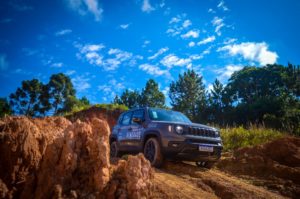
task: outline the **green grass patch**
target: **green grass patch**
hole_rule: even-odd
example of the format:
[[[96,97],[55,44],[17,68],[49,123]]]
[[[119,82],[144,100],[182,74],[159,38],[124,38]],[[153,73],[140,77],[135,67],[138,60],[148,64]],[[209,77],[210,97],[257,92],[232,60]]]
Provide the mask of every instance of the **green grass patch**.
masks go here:
[[[253,146],[268,142],[277,138],[284,136],[284,134],[276,130],[272,129],[267,129],[263,127],[252,127],[248,129],[246,129],[242,127],[237,127],[233,128],[229,128],[221,129],[221,135],[223,142],[225,151],[228,151],[240,148],[242,147]]]
[[[116,109],[124,111],[128,110],[128,107],[124,105],[116,104],[95,104],[97,105],[93,105],[96,107],[101,108],[108,110],[118,110]]]

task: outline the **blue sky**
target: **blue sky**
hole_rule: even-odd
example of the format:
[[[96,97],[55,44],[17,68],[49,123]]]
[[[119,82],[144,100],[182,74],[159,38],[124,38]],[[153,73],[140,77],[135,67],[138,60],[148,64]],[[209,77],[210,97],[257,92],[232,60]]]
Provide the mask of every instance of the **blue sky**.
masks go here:
[[[278,63],[286,65],[287,63],[300,64],[299,50],[300,38],[300,1],[296,0],[205,0],[173,0],[121,0],[117,1],[111,0],[9,0],[0,2],[0,97],[6,97],[20,86],[22,80],[37,78],[46,84],[52,74],[62,72],[70,76],[77,91],[77,97],[87,96],[92,103],[109,103],[116,94],[121,94],[124,89],[141,89],[149,78],[155,79],[159,84],[161,90],[167,95],[170,82],[177,79],[179,74],[190,68],[195,70],[203,76],[205,85],[209,89],[216,77],[225,83],[233,72],[240,69],[245,65],[252,65],[261,66],[267,64]]]

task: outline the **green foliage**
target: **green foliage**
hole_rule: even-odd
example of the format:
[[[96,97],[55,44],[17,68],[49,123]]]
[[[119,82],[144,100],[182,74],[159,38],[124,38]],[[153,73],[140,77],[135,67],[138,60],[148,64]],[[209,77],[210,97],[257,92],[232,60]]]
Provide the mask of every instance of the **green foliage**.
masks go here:
[[[173,109],[184,113],[192,120],[195,121],[201,119],[202,114],[201,110],[203,110],[206,104],[205,94],[206,94],[204,85],[202,79],[202,77],[197,74],[194,70],[189,70],[182,75],[180,74],[178,80],[171,83],[170,86],[169,96],[171,100],[171,104],[173,107]]]
[[[34,116],[38,114],[39,113],[39,109],[41,106],[40,100],[39,100],[41,93],[42,95],[42,90],[43,84],[36,79],[34,79],[30,80],[22,81],[22,85],[21,88],[17,88],[16,92],[11,94],[10,97],[10,104],[14,111],[18,114],[23,114],[27,116]]]
[[[115,104],[122,104],[130,108],[137,107],[140,103],[140,95],[138,91],[129,91],[127,88],[122,94],[120,98],[117,95],[115,98],[113,102]]]
[[[156,107],[161,107],[159,108],[165,107],[165,98],[164,94],[160,91],[159,92],[158,84],[152,79],[151,79],[147,81],[145,88],[142,89],[141,94],[139,91],[135,90],[136,91],[131,91],[127,89],[122,93],[120,97],[116,95],[112,103],[115,104],[122,104],[129,108],[139,107],[143,106]]]
[[[70,109],[70,103],[74,102],[75,94],[75,90],[71,81],[70,78],[62,73],[58,73],[60,74],[55,74],[51,76],[48,85],[50,100],[51,105],[54,109],[54,114],[57,115],[61,113],[66,112]]]
[[[96,107],[108,110],[119,110],[124,111],[128,110],[128,107],[126,105],[120,104],[95,104],[97,105],[93,105]]]
[[[148,80],[144,89],[142,90],[140,98],[140,104],[141,106],[156,107],[163,108],[165,105],[165,98],[164,94],[160,91],[159,90],[158,85],[153,79],[149,79],[151,80]]]
[[[249,146],[253,146],[257,145],[262,144],[280,137],[284,136],[284,134],[278,131],[272,129],[268,129],[261,127],[260,128],[251,126],[248,130],[242,127],[230,128],[221,129],[221,135],[223,142],[224,146],[224,150],[227,151],[236,149]]]
[[[12,111],[8,102],[6,98],[0,98],[0,118],[6,116],[6,115],[10,115],[12,112]]]

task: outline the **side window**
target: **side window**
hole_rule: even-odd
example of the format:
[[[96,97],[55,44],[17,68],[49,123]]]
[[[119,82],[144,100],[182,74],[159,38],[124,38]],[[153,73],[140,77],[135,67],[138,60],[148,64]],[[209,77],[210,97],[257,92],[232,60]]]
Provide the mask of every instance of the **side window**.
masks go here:
[[[129,125],[130,124],[130,120],[131,118],[132,112],[127,112],[129,113],[125,113],[121,122],[121,125]]]
[[[122,121],[124,114],[121,114],[119,117],[118,122],[117,122],[120,126],[122,123]]]
[[[144,110],[140,109],[142,110],[138,110],[134,111],[132,118],[139,118],[140,120],[144,120]],[[132,121],[133,124],[138,124],[136,123]]]

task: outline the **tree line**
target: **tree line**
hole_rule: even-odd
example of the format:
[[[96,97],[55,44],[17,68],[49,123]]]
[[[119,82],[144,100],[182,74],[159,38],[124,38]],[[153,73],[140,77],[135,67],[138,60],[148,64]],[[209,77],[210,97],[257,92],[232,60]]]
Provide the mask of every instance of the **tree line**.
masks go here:
[[[168,95],[171,101],[172,109],[184,113],[194,122],[215,124],[222,127],[227,126],[235,126],[242,125],[246,126],[253,125],[263,125],[267,127],[285,130],[300,135],[300,67],[290,64],[286,66],[274,64],[262,67],[246,66],[242,69],[233,73],[229,79],[227,84],[223,85],[218,79],[215,80],[210,91],[206,90],[203,82],[203,78],[193,70],[189,70],[179,75],[177,80],[171,82]],[[116,97],[113,103],[126,105],[130,108],[138,106],[165,107],[165,98],[162,92],[158,88],[158,84],[153,80],[149,80],[142,92],[125,90],[121,95]]]
[[[38,116],[55,115],[61,115],[67,112],[69,112],[76,107],[81,106],[86,106],[90,104],[89,100],[85,97],[78,99],[76,97],[76,92],[70,79],[70,78],[62,73],[58,73],[51,76],[49,82],[45,84],[36,79],[22,81],[21,86],[17,88],[15,92],[10,94],[8,102],[5,98],[0,98],[0,103],[1,115],[13,113],[13,114],[30,116],[34,117]]]
[[[170,98],[171,109],[185,113],[193,122],[216,124],[220,126],[248,125],[252,124],[259,125],[263,125],[273,128],[281,129],[298,134],[300,134],[300,67],[290,64],[286,66],[274,64],[262,67],[246,66],[242,69],[233,73],[225,86],[217,78],[214,82],[211,90],[207,90],[204,85],[202,77],[193,70],[189,70],[179,75],[177,80],[170,82],[168,97]],[[84,106],[88,107],[90,103],[86,97],[79,99],[76,98],[76,92],[69,77],[61,73],[51,76],[49,81],[46,85],[36,79],[23,81],[21,87],[17,88],[16,92],[11,94],[8,101],[4,98],[0,98],[0,103],[1,115],[10,113],[19,114],[30,116],[43,116],[48,114],[59,115],[72,111],[74,108]],[[165,95],[160,90],[157,82],[150,78],[141,90],[142,91],[125,89],[120,96],[116,95],[112,103],[117,104],[124,105],[130,108],[143,106],[167,108]]]

